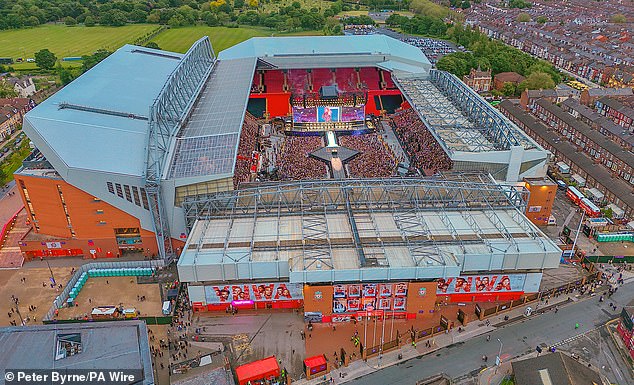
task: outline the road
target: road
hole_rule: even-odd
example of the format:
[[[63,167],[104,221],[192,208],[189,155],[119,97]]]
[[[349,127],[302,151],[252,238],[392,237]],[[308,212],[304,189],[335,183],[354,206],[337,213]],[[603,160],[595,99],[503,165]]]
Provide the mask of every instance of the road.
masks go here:
[[[483,368],[482,355],[488,355],[490,366],[501,347],[498,338],[502,344],[502,360],[506,361],[534,351],[537,345],[547,346],[558,345],[573,338],[582,338],[585,333],[591,332],[619,314],[609,311],[606,303],[599,304],[597,298],[593,297],[561,308],[557,313],[551,312],[500,328],[491,333],[491,340],[487,343],[485,335],[438,350],[430,355],[422,356],[385,368],[347,383],[370,385],[395,384],[412,385],[417,381],[439,373],[445,373],[453,378],[462,377],[471,373],[476,374]],[[619,310],[631,300],[631,294],[634,289],[634,282],[630,282],[621,287],[610,300],[617,303]],[[579,329],[573,328],[577,321],[580,325]]]

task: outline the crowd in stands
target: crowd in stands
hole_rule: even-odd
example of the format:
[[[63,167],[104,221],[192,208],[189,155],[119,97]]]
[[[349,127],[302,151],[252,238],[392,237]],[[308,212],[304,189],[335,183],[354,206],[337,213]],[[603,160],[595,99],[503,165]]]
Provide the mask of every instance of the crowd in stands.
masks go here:
[[[322,138],[317,136],[301,137],[288,136],[276,155],[278,169],[277,173],[280,180],[323,179],[326,175],[327,170],[326,164],[321,161],[311,158],[308,154],[324,146]]]
[[[420,48],[433,65],[441,58],[441,57],[450,53],[456,52],[456,48],[445,41],[427,38],[418,38],[411,37],[402,40],[409,44]]]
[[[349,176],[361,178],[388,177],[395,175],[398,162],[394,154],[381,137],[373,133],[371,134],[338,136],[339,145],[359,151],[359,154],[347,164]]]
[[[252,154],[256,147],[257,138],[259,125],[255,117],[247,111],[243,124],[242,130],[240,135],[236,162],[233,180],[235,189],[236,188],[242,183],[250,181],[251,172],[250,170],[252,162]]]
[[[400,110],[391,116],[391,124],[404,150],[411,161],[412,165],[420,170],[426,175],[432,175],[440,171],[450,170],[452,166],[451,160],[421,120],[413,109]]]

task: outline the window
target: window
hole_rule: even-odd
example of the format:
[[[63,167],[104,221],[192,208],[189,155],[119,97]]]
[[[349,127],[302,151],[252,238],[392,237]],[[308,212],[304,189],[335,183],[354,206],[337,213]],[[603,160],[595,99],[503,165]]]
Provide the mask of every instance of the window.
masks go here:
[[[120,198],[124,198],[122,188],[120,184],[116,183],[115,185],[117,194]]]
[[[149,210],[149,206],[146,192],[144,188],[140,188],[141,197],[143,205],[143,207],[147,210]]]
[[[134,201],[137,206],[141,206],[140,198],[139,195],[138,188],[134,186],[132,186],[132,194],[133,192]]]
[[[111,194],[115,194],[114,187],[112,182],[107,182],[107,186],[108,190]]]
[[[81,333],[72,333],[70,334],[60,334],[56,336],[57,343],[56,348],[55,360],[59,360],[82,353]]]
[[[96,214],[104,214],[104,210],[98,209],[97,211],[96,209]]]
[[[106,221],[100,221],[99,220],[98,225],[106,225]]]
[[[130,202],[132,202],[132,198],[130,188],[131,187],[127,185],[123,185],[124,188],[126,199],[127,200]]]

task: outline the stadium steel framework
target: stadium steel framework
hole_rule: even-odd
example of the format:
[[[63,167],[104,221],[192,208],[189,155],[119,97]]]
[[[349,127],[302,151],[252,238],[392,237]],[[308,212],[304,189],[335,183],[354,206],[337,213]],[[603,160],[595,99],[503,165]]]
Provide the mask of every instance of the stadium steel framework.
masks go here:
[[[502,115],[481,97],[472,89],[462,82],[454,75],[444,71],[431,69],[430,72],[430,79],[435,86],[451,101],[453,105],[459,108],[473,123],[477,125],[485,137],[499,149],[507,150],[513,146],[521,146],[527,149],[535,147],[533,143],[517,134],[517,129]]]
[[[169,151],[172,140],[186,121],[189,113],[212,70],[216,61],[216,57],[208,37],[203,37],[192,45],[171,74],[159,94],[150,108],[148,138],[147,143],[147,158],[145,168],[145,188],[153,221],[159,254],[164,258],[173,258],[174,254],[169,225],[161,193],[161,183],[166,155]]]
[[[276,217],[279,225],[281,216],[292,215],[302,216],[302,253],[308,268],[313,264],[323,265],[333,268],[332,249],[352,247],[357,251],[360,266],[366,267],[387,265],[385,247],[406,246],[417,266],[426,264],[447,265],[449,257],[455,264],[455,257],[441,249],[448,245],[458,246],[464,254],[466,244],[482,244],[492,251],[506,252],[511,248],[518,252],[517,234],[511,234],[496,211],[510,210],[513,218],[528,235],[546,251],[546,246],[538,233],[523,215],[528,191],[522,187],[503,186],[473,175],[453,176],[436,178],[402,178],[302,181],[274,184],[265,184],[224,193],[186,198],[183,204],[185,211],[187,228],[191,230],[197,220],[225,218],[253,218],[253,224],[260,217]],[[352,235],[352,243],[340,244],[331,241],[327,220],[328,215],[346,212]],[[393,214],[400,235],[368,240],[359,236],[369,231],[380,235],[374,212],[385,212]],[[507,250],[501,250],[491,243],[470,211],[484,213],[508,244]],[[434,236],[421,214],[425,211],[437,212],[450,235],[446,237]],[[468,235],[461,235],[454,227],[447,212],[458,213],[472,230]],[[263,248],[254,244],[255,236],[251,233],[249,248],[235,262],[249,260],[254,252]],[[264,249],[280,252],[280,242],[270,242]],[[228,248],[231,229],[229,225],[224,242],[225,257]],[[207,220],[205,227],[213,221]],[[202,243],[197,248],[205,248]]]
[[[470,88],[463,83],[455,76],[444,71],[430,70],[429,77],[419,78],[415,77],[397,78],[395,82],[410,102],[420,113],[420,117],[447,153],[451,155],[454,151],[481,152],[485,151],[508,150],[514,146],[521,146],[526,149],[535,148],[534,144],[517,133],[513,125]]]

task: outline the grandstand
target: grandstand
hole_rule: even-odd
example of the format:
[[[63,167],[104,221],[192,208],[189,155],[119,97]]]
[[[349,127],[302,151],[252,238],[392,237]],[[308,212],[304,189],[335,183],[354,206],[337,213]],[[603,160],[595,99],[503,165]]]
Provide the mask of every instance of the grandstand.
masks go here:
[[[261,182],[361,178],[432,175],[446,170],[489,172],[496,180],[515,181],[527,176],[543,176],[549,154],[452,75],[431,69],[429,61],[418,48],[382,35],[365,36],[253,38],[223,51],[216,57],[207,37],[197,41],[185,55],[126,45],[27,114],[23,128],[37,148],[30,157],[41,161],[24,163],[15,175],[34,231],[20,242],[23,253],[42,253],[42,235],[52,245],[64,244],[70,255],[113,257],[129,251],[172,258],[179,254],[194,224],[187,217],[187,202],[202,200]],[[416,128],[413,135],[403,128],[405,124]]]
[[[304,181],[251,187],[204,199],[188,198],[185,202],[187,221],[193,228],[178,264],[179,278],[188,283],[191,302],[206,303],[202,282],[218,282],[287,281],[291,284],[303,284],[416,280],[430,280],[493,271],[499,274],[521,275],[524,283],[523,292],[537,292],[543,269],[558,267],[561,250],[528,220],[523,214],[527,191],[523,188],[501,186],[486,176],[474,174],[451,175],[425,179],[349,179],[338,181]]]

